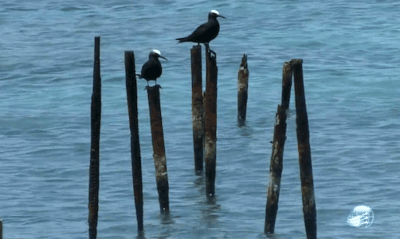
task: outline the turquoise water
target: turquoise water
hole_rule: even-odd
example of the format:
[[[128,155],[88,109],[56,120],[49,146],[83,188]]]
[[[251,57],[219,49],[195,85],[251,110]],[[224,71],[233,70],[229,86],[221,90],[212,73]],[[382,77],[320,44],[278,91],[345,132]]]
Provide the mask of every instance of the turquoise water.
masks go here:
[[[101,36],[101,72],[103,84],[103,102],[101,138],[100,199],[98,238],[130,238],[138,236],[135,214],[130,166],[130,146],[125,84],[124,50],[135,51],[137,71],[146,60],[151,49],[157,48],[170,61],[162,63],[165,70],[158,82],[162,86],[161,101],[170,189],[171,218],[163,218],[159,213],[151,141],[148,105],[144,81],[139,81],[139,122],[143,173],[145,238],[265,238],[263,234],[271,145],[276,108],[280,100],[282,65],[293,58],[302,58],[310,133],[319,238],[398,238],[400,213],[399,197],[400,135],[400,85],[398,78],[400,59],[400,4],[396,1],[271,1],[240,2],[236,1],[120,1],[26,1],[0,1],[0,216],[4,225],[4,238],[87,238],[88,175],[90,142],[90,101],[92,86],[94,36]],[[218,56],[218,124],[216,198],[210,202],[205,199],[204,178],[194,175],[191,112],[190,43],[176,45],[175,38],[188,35],[198,25],[205,22],[210,9],[216,9],[228,19],[220,19],[221,34],[210,44]],[[274,238],[305,238],[300,187],[293,94],[285,150],[279,207]],[[236,119],[237,73],[242,54],[247,54],[250,73],[247,126],[239,129]],[[348,226],[346,220],[352,209],[363,204],[371,207],[375,215],[374,223],[368,229],[359,229]]]

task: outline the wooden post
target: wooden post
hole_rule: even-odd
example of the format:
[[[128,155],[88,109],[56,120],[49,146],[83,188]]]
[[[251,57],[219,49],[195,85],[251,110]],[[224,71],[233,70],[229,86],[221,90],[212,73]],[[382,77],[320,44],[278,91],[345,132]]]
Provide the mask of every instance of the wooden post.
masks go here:
[[[135,60],[133,51],[125,51],[125,67],[126,79],[127,101],[129,118],[131,135],[131,156],[132,174],[134,195],[135,201],[136,215],[138,226],[138,231],[143,231],[143,191],[142,180],[141,157],[141,153],[139,136],[138,117],[137,87],[137,82],[135,70]]]
[[[203,118],[202,127],[203,131],[202,129],[203,137],[203,160],[205,163],[205,116],[206,118],[205,113],[206,102],[205,99],[205,92],[206,94],[205,90],[202,94],[203,98]]]
[[[245,125],[246,117],[247,106],[248,92],[248,80],[249,74],[247,62],[247,55],[243,54],[242,60],[238,74],[238,115],[237,115],[239,126],[243,126]]]
[[[88,219],[89,229],[89,239],[95,239],[97,236],[98,206],[99,182],[99,159],[100,137],[101,115],[101,88],[100,65],[100,37],[95,37],[95,45],[93,81],[93,90],[91,102],[91,144],[90,161],[89,184],[89,205],[88,203],[89,211]]]
[[[202,75],[201,52],[201,45],[196,45],[191,50],[191,59],[192,81],[192,114],[193,134],[194,156],[195,171],[198,175],[203,169],[203,120],[203,104],[202,81]]]
[[[308,118],[307,114],[303,81],[302,60],[300,59],[292,59],[291,64],[293,69],[294,77],[295,93],[296,113],[297,135],[300,171],[302,194],[303,212],[307,239],[313,239],[317,238],[316,215],[316,209],[314,193],[313,180],[312,166],[311,153],[309,139],[309,133]]]
[[[292,82],[292,67],[290,63],[286,62],[285,62],[283,66],[282,83],[282,94],[281,105],[283,109],[287,110],[289,107],[291,90]]]
[[[205,150],[206,180],[206,195],[212,197],[214,196],[215,192],[216,162],[216,139],[217,119],[217,78],[218,70],[216,62],[216,55],[212,55],[210,51],[205,51],[207,52],[206,57],[207,70],[206,75],[206,83],[205,106]]]
[[[3,239],[3,225],[1,219],[0,222],[0,239]]]
[[[270,163],[270,172],[269,177],[270,181],[268,189],[267,203],[266,210],[265,225],[264,232],[267,234],[273,234],[275,225],[276,218],[278,207],[279,196],[280,190],[281,177],[283,165],[283,158],[284,146],[286,138],[286,111],[282,106],[278,105],[275,122],[274,133],[274,138],[272,148],[272,153]]]
[[[152,87],[147,87],[148,98],[150,114],[151,126],[152,139],[153,151],[153,157],[155,165],[157,188],[159,196],[160,210],[163,213],[169,213],[169,195],[168,197],[169,189],[166,160],[164,139],[162,121],[160,102],[160,98],[159,85],[156,85]]]

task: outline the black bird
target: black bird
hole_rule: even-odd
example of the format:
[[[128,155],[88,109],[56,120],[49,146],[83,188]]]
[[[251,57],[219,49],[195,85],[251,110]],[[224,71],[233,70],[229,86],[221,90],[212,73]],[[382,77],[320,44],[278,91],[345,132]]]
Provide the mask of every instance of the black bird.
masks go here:
[[[194,42],[199,44],[202,43],[206,45],[207,48],[209,43],[209,42],[216,38],[218,35],[220,27],[217,18],[218,17],[226,18],[219,14],[220,13],[216,10],[211,10],[208,15],[208,22],[201,25],[196,29],[193,33],[186,37],[175,39],[179,41],[178,43],[187,42]]]
[[[141,74],[137,74],[141,80],[142,78],[147,81],[147,85],[150,80],[155,80],[155,84],[157,85],[157,84],[156,80],[161,76],[162,72],[162,67],[160,62],[158,58],[160,57],[168,61],[165,57],[161,56],[161,52],[155,49],[154,49],[150,52],[149,56],[149,60],[142,66]]]

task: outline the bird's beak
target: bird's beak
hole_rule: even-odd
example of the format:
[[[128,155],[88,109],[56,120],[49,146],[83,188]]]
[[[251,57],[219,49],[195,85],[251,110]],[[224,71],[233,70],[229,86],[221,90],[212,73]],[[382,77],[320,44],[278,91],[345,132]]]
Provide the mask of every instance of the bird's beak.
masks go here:
[[[227,18],[221,15],[218,15],[218,17],[221,17],[225,19]]]
[[[160,55],[158,56],[168,61],[166,58]]]

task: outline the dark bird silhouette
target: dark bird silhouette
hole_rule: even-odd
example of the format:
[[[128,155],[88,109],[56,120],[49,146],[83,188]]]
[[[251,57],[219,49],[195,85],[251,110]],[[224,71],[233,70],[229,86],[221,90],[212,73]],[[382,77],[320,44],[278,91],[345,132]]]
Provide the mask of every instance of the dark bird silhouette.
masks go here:
[[[217,37],[220,29],[220,26],[217,17],[219,17],[226,18],[219,14],[220,13],[216,10],[211,10],[208,15],[208,22],[201,25],[196,29],[193,33],[186,37],[175,39],[179,41],[178,43],[187,42],[194,42],[199,44],[202,43],[206,45],[207,48],[208,46],[210,41],[211,41]]]
[[[160,62],[158,58],[160,57],[168,61],[165,57],[161,56],[161,52],[155,49],[154,49],[150,52],[149,56],[149,60],[142,66],[141,74],[137,74],[137,77],[138,75],[140,79],[144,78],[147,82],[147,87],[150,80],[155,80],[155,84],[157,85],[157,78],[161,77],[162,71],[162,67]]]

